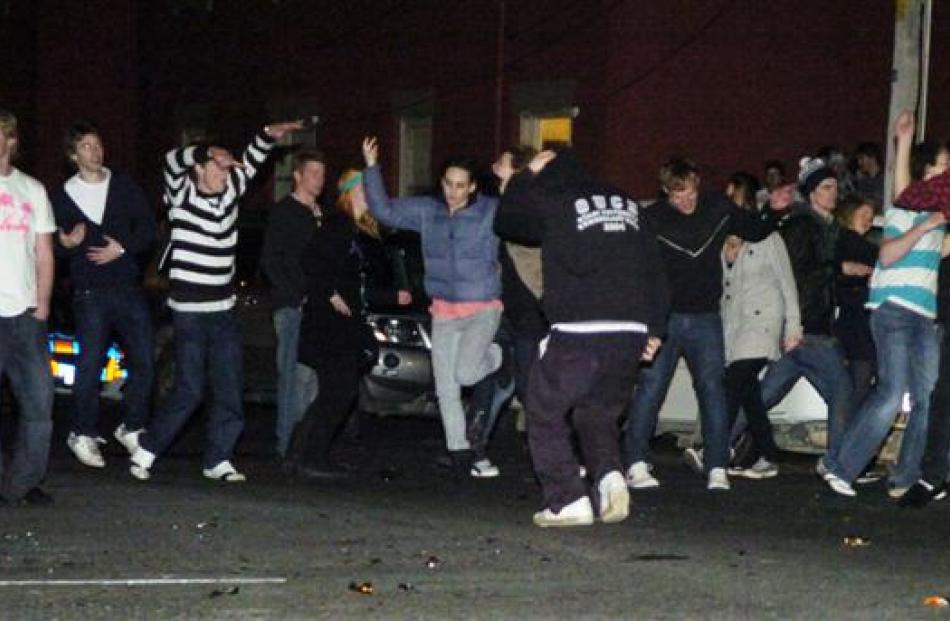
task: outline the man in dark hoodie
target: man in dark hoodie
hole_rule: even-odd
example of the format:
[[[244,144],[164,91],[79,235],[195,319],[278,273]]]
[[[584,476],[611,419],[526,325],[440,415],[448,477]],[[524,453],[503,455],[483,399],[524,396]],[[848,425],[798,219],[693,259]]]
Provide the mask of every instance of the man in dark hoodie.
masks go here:
[[[595,505],[603,522],[623,521],[629,510],[629,497],[622,472],[618,422],[628,402],[630,385],[636,378],[640,358],[650,359],[658,346],[668,307],[667,284],[655,235],[646,228],[637,203],[618,190],[590,179],[569,149],[560,152],[544,151],[532,160],[527,170],[514,177],[496,215],[495,229],[500,237],[541,243],[545,314],[552,324],[539,361],[532,368],[527,397],[528,437],[535,470],[542,486],[545,507],[534,515],[534,524],[543,527],[593,524]],[[584,463],[594,485],[590,491],[581,476],[572,441],[572,430],[576,433]]]
[[[739,210],[726,195],[715,192],[699,192],[700,180],[697,167],[686,159],[672,158],[660,170],[660,181],[667,197],[643,211],[659,241],[672,292],[672,311],[667,325],[665,344],[653,364],[643,370],[630,410],[625,439],[628,462],[627,483],[634,489],[656,488],[660,483],[653,476],[647,458],[658,412],[663,402],[679,358],[686,357],[699,404],[704,450],[686,449],[686,459],[695,469],[706,473],[708,490],[727,490],[728,416],[723,382],[725,363],[723,328],[719,312],[723,286],[720,254],[727,235],[734,234],[747,241],[761,241],[773,231],[777,220],[775,211],[788,205],[775,203],[758,213]]]

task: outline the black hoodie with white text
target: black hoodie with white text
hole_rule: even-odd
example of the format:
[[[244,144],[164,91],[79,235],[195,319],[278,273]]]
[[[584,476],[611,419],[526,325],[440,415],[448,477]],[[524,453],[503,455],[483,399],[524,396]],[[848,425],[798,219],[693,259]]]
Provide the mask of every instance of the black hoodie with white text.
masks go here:
[[[563,150],[537,176],[526,170],[513,177],[496,213],[495,232],[504,239],[526,240],[541,244],[544,291],[542,303],[550,323],[605,321],[645,323],[651,336],[663,335],[669,308],[669,294],[666,276],[655,234],[646,225],[636,202],[618,189],[591,180],[580,166],[571,150]]]

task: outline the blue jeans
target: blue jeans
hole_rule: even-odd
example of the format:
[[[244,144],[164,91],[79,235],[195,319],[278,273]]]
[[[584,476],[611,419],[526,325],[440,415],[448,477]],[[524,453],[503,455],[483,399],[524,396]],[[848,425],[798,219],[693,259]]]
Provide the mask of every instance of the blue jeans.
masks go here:
[[[666,338],[651,366],[643,366],[629,413],[624,442],[628,464],[648,460],[649,442],[653,435],[659,410],[664,401],[679,358],[684,356],[691,375],[698,403],[704,444],[704,462],[707,470],[726,466],[728,443],[728,418],[723,380],[725,367],[722,321],[718,313],[672,313],[669,319]]]
[[[72,414],[71,430],[80,435],[98,437],[99,401],[101,371],[113,329],[118,335],[127,360],[128,378],[123,391],[123,421],[127,429],[134,431],[144,427],[148,416],[153,377],[153,335],[150,315],[143,293],[138,288],[119,288],[115,289],[77,290],[74,294],[74,307],[76,319],[76,334],[80,347],[73,395],[74,407]]]
[[[173,311],[176,363],[174,390],[167,401],[155,415],[140,441],[143,448],[156,455],[162,454],[172,443],[180,430],[203,400],[206,367],[210,374],[211,400],[207,431],[208,441],[204,457],[204,466],[209,469],[231,458],[235,446],[244,426],[242,403],[242,354],[239,321],[235,310],[216,312],[185,312]]]
[[[8,472],[3,473],[4,459],[0,448],[0,475],[5,495],[12,500],[19,499],[43,480],[47,470],[52,424],[52,413],[54,386],[50,368],[46,323],[35,319],[31,310],[20,315],[11,317],[0,317],[0,381],[5,373],[9,377],[12,390],[19,405],[19,417],[14,448]]]
[[[781,401],[801,377],[805,377],[815,388],[828,407],[827,434],[828,451],[833,451],[838,447],[852,406],[852,381],[844,360],[842,348],[835,338],[822,335],[807,334],[799,345],[768,366],[766,373],[761,382],[763,402],[767,412]]]
[[[281,307],[274,312],[273,318],[277,339],[277,349],[276,360],[278,377],[277,388],[277,416],[275,432],[277,440],[277,453],[282,456],[286,454],[296,424],[300,421],[311,402],[315,399],[318,389],[318,380],[316,372],[308,366],[298,363],[298,349],[302,310],[295,307]]]
[[[849,482],[854,480],[874,456],[885,438],[900,410],[904,392],[910,391],[912,411],[904,434],[897,466],[890,476],[890,484],[894,487],[910,487],[920,476],[920,467],[926,441],[931,394],[936,381],[939,367],[939,329],[933,320],[886,302],[872,312],[870,323],[877,351],[878,383],[848,426],[839,448],[824,458],[825,466],[832,472]]]

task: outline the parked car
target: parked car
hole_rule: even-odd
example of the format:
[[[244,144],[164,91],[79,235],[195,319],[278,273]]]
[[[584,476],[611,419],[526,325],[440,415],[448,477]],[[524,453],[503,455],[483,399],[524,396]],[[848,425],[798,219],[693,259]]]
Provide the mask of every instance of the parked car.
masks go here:
[[[58,394],[70,394],[75,381],[77,360],[80,352],[80,344],[73,334],[64,332],[54,331],[49,333],[48,338],[51,372],[53,376],[55,389]],[[118,344],[114,343],[108,348],[100,377],[103,397],[115,400],[121,399],[122,395],[121,391],[128,377],[128,371],[125,365],[125,355]]]

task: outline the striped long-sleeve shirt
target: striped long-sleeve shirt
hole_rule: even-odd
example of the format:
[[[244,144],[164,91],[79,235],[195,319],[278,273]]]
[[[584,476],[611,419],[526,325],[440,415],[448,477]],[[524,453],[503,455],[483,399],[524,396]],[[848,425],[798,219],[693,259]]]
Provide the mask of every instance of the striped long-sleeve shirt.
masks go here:
[[[234,167],[230,169],[225,190],[221,194],[209,195],[200,192],[188,173],[195,164],[206,162],[210,158],[208,146],[191,146],[170,151],[166,156],[164,174],[164,201],[169,210],[168,215],[171,228],[171,244],[169,260],[170,293],[168,303],[173,310],[185,312],[215,312],[231,309],[235,302],[233,279],[235,272],[235,255],[238,238],[238,202],[247,190],[248,184],[267,157],[275,142],[261,131],[250,143],[243,154],[244,167]]]
[[[936,318],[937,304],[936,292],[943,237],[946,227],[942,224],[923,235],[906,254],[890,265],[884,266],[879,259],[872,274],[869,297],[866,307],[874,309],[887,301],[923,316],[930,318]],[[929,214],[911,211],[890,206],[885,212],[883,235],[884,240],[900,237],[929,218]]]

